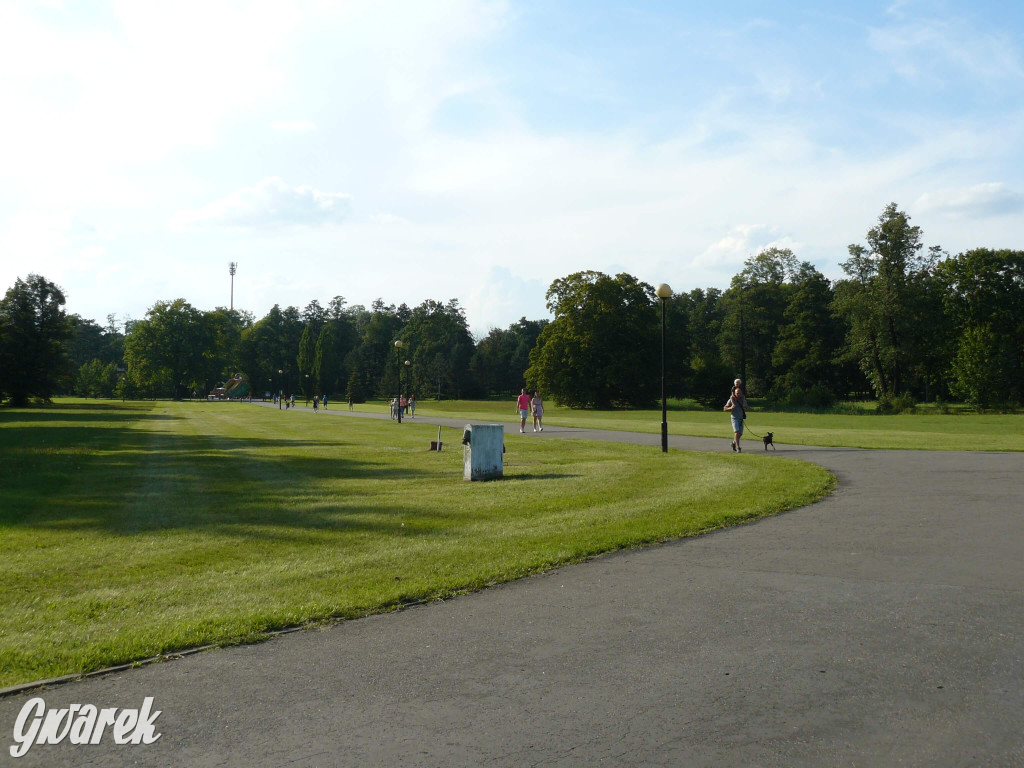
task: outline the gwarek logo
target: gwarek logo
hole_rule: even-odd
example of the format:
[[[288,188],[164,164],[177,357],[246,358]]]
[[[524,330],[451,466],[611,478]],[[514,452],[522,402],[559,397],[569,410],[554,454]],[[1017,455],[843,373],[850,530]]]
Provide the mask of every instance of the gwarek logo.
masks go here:
[[[70,704],[68,708],[47,710],[44,699],[37,697],[26,702],[16,721],[13,734],[16,744],[10,748],[10,754],[16,758],[24,756],[34,744],[60,744],[66,737],[71,744],[99,744],[104,735],[105,729],[110,726],[115,744],[151,744],[160,738],[162,734],[154,732],[154,723],[162,711],[152,711],[153,697],[145,697],[142,709],[98,708],[91,704]]]

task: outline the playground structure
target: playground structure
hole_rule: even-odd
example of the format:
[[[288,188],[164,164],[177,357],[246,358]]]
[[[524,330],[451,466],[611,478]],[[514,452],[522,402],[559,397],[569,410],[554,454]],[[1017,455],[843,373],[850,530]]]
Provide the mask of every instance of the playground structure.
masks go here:
[[[239,373],[227,381],[221,386],[214,389],[207,396],[207,400],[234,400],[248,398],[250,394],[250,387],[249,382],[246,376]]]

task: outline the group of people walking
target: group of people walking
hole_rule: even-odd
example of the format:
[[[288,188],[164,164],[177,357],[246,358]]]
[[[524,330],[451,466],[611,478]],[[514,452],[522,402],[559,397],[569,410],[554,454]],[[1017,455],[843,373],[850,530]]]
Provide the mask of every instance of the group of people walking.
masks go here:
[[[399,398],[392,398],[390,402],[390,413],[393,420],[398,418],[399,412],[404,416],[415,417],[416,405],[416,398],[414,394],[408,397],[402,396]]]
[[[525,388],[523,388],[520,395],[517,400],[517,408],[521,421],[520,433],[525,433],[526,422],[528,417],[532,415],[534,432],[543,432],[543,400],[538,391],[534,391],[532,397],[527,392]]]
[[[734,380],[728,400],[722,410],[730,413],[733,436],[731,447],[734,452],[742,452],[740,441],[743,434],[748,405],[745,397],[742,380],[738,378]],[[520,433],[525,433],[527,420],[532,417],[534,432],[543,432],[543,416],[544,412],[543,399],[539,392],[535,390],[531,396],[523,387],[517,399],[517,411],[520,418]],[[391,419],[397,419],[400,414],[415,417],[416,405],[415,394],[408,397],[393,398],[390,402]],[[279,406],[283,403],[287,407],[294,407],[294,394],[289,398],[274,394],[274,400]],[[315,395],[312,399],[314,412],[318,410],[321,403],[325,410],[329,401],[326,394],[318,398]],[[351,396],[348,402],[350,411],[354,408]]]

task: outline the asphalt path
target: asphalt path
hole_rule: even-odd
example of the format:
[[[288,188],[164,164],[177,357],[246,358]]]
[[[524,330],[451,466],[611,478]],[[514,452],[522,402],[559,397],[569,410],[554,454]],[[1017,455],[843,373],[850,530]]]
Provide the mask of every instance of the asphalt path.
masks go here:
[[[1024,766],[1024,453],[875,451],[779,445],[778,455],[816,462],[839,477],[838,491],[822,502],[740,527],[650,548],[618,553],[462,597],[323,628],[281,635],[261,644],[208,651],[167,662],[0,698],[0,766],[534,766],[538,765],[715,766]],[[149,745],[117,745],[107,734],[98,745],[40,745],[16,760],[9,756],[18,714],[33,696],[55,709],[75,704],[137,709],[153,696],[159,740]],[[506,440],[579,438],[659,444],[660,436],[549,427],[537,435],[507,428]],[[673,449],[728,451],[728,439],[671,438]]]

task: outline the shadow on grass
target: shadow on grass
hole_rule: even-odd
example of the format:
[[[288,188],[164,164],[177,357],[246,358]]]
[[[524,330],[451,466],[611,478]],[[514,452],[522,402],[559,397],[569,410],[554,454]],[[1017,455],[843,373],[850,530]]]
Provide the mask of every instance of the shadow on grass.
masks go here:
[[[425,513],[416,503],[416,484],[438,478],[435,470],[416,468],[414,454],[401,449],[379,461],[353,456],[359,448],[343,439],[326,440],[190,435],[133,428],[113,412],[107,426],[19,425],[0,428],[0,485],[4,490],[0,526],[58,531],[101,531],[122,535],[169,530],[193,530],[252,538],[304,539],[313,531],[354,532],[388,531],[403,535],[435,534],[449,527],[440,511]],[[387,497],[387,507],[359,500]]]
[[[582,477],[578,474],[556,473],[545,473],[547,474],[505,475],[502,479],[505,481],[526,481],[549,480],[569,479]]]
[[[0,408],[0,430],[8,423],[28,423],[43,424],[58,421],[73,422],[77,421],[94,422],[106,421],[117,422],[129,422],[143,420],[179,420],[179,417],[153,412],[152,406],[142,403],[98,403],[76,403],[52,405],[18,409]]]

